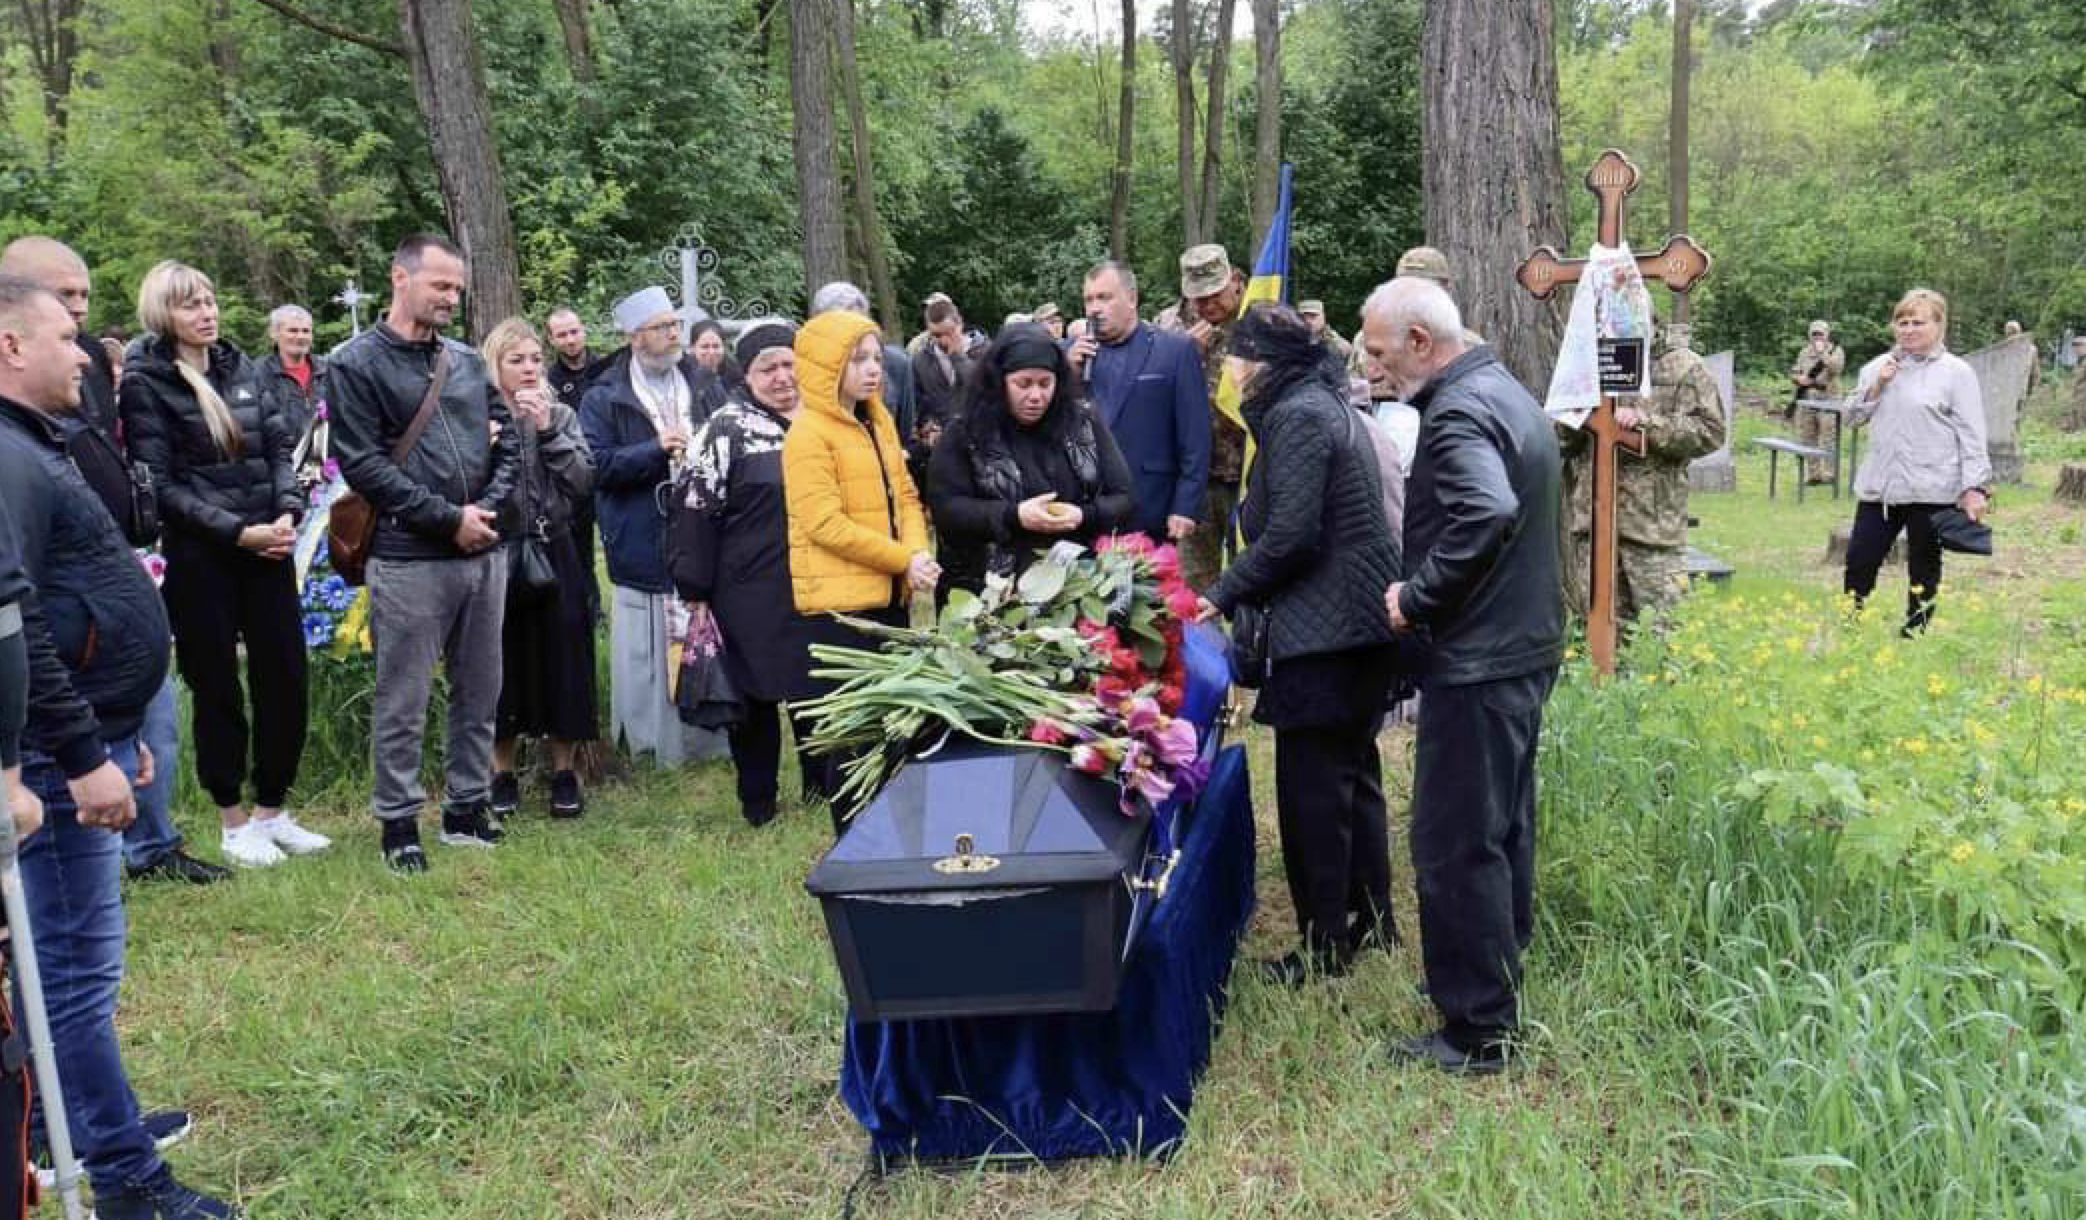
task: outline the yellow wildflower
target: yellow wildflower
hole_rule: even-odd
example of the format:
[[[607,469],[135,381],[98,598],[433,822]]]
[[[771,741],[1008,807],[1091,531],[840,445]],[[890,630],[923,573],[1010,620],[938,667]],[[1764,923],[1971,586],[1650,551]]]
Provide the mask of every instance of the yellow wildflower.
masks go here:
[[[1807,716],[1801,713],[1795,713],[1791,719],[1793,727],[1798,729],[1802,729],[1808,726],[1808,720]]]
[[[1828,747],[1828,740],[1822,735],[1813,735],[1812,742],[1813,746],[1821,751]]]
[[[1950,859],[1958,864],[1965,863],[1973,857],[1976,850],[1974,845],[1966,840],[1958,843],[1950,852]]]
[[[1904,747],[1907,752],[1916,755],[1922,755],[1928,751],[1929,746],[1924,737],[1916,737],[1905,741]]]
[[[2075,796],[2066,798],[2063,807],[2068,814],[2075,815],[2086,813],[2086,801]]]
[[[2027,690],[2032,694],[2038,694],[2043,690],[2044,684],[2044,680],[2040,674],[2036,674],[2031,676],[2027,684]]]
[[[1927,682],[1928,693],[1933,696],[1941,696],[1947,692],[1947,684],[1937,675],[1929,675]]]

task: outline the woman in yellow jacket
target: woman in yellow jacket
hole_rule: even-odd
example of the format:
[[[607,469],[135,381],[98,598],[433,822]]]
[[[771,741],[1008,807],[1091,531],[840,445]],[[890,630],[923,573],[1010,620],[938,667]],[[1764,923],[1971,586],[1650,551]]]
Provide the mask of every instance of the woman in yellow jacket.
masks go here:
[[[909,476],[896,426],[881,400],[882,344],[875,323],[861,314],[833,310],[810,319],[794,341],[802,407],[783,445],[783,473],[788,522],[789,564],[795,612],[808,619],[806,634],[812,642],[873,649],[875,641],[831,616],[837,612],[903,626],[909,592],[932,593],[941,572],[928,547],[926,525],[919,494]],[[816,775],[806,775],[806,788],[829,800],[839,786],[846,757],[825,755]],[[808,670],[791,701],[814,698],[830,689],[831,683],[810,677]],[[832,809],[836,833],[851,810]],[[811,726],[792,716],[800,740]]]

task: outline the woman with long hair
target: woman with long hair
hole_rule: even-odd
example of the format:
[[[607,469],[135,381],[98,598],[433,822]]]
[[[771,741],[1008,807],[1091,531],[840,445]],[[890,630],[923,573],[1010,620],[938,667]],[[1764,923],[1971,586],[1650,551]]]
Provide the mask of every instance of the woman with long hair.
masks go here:
[[[193,267],[167,260],[150,269],[138,290],[138,319],[147,333],[142,349],[126,367],[119,398],[129,451],[151,471],[161,512],[166,575],[162,591],[174,634],[179,673],[193,695],[193,736],[197,777],[220,811],[223,853],[236,864],[259,867],[329,846],[329,839],[300,827],[283,808],[298,770],[307,730],[307,665],[300,600],[291,554],[304,504],[291,464],[291,439],[281,416],[266,405],[245,355],[219,336],[217,304],[211,279]],[[253,805],[242,803],[250,781]],[[247,685],[241,685],[242,647]]]

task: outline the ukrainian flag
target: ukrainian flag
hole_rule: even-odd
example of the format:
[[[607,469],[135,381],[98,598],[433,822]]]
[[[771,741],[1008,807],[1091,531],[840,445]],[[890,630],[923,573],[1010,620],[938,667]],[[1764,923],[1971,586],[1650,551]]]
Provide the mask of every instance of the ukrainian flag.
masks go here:
[[[1257,301],[1285,301],[1289,275],[1292,165],[1285,161],[1281,167],[1277,206],[1241,299],[1240,314]],[[1218,385],[1215,406],[1222,415],[1244,431],[1240,391],[1227,370]],[[1254,455],[1254,444],[1248,432],[1244,462],[1249,471]]]

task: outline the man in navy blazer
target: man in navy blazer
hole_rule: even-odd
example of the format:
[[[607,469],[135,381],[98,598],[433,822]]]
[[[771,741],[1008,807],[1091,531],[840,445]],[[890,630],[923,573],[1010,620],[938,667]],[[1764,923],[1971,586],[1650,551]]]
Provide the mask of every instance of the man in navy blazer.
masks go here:
[[[1139,321],[1137,281],[1131,269],[1111,260],[1094,265],[1084,279],[1085,314],[1099,324],[1068,349],[1071,361],[1084,380],[1090,401],[1113,435],[1131,471],[1136,526],[1159,541],[1184,539],[1199,527],[1211,450],[1209,403],[1200,352],[1184,335],[1160,331]],[[1201,528],[1223,529],[1225,522],[1201,522]]]

